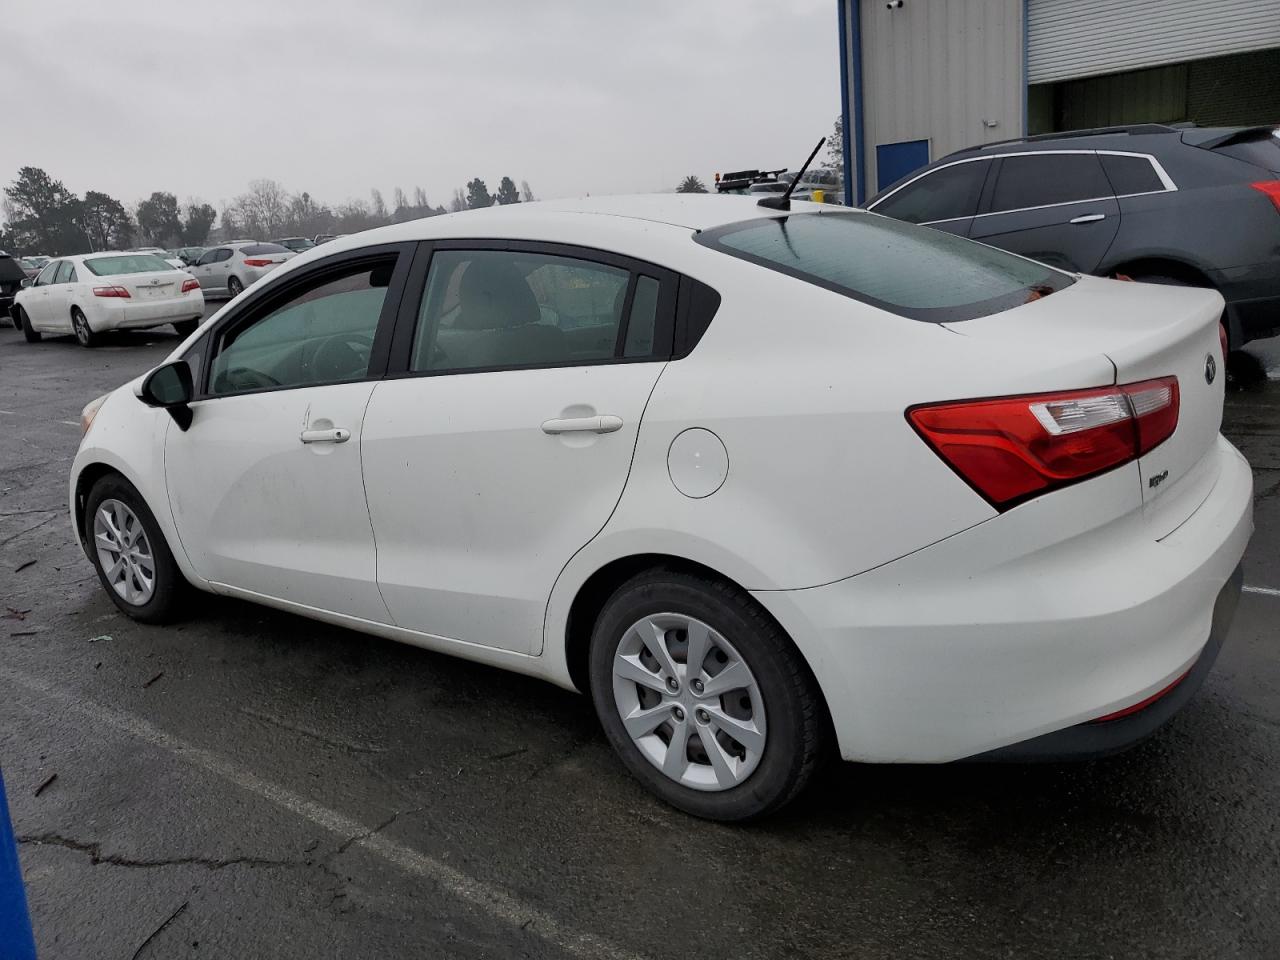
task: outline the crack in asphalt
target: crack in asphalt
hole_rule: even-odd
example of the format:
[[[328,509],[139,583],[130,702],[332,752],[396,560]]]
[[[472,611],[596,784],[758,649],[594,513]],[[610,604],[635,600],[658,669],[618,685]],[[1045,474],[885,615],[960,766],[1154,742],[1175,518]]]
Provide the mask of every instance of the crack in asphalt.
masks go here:
[[[17,836],[18,844],[50,845],[64,848],[89,855],[91,866],[103,864],[128,868],[150,869],[178,866],[196,866],[211,870],[218,870],[233,866],[268,867],[300,867],[306,864],[293,861],[254,857],[215,858],[192,856],[154,859],[141,859],[111,854],[102,854],[101,843],[80,841],[55,833]]]

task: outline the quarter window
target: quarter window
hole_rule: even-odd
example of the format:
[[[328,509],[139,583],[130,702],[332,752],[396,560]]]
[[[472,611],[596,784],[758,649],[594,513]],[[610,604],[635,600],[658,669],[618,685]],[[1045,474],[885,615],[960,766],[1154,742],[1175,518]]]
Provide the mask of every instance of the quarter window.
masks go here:
[[[630,275],[625,269],[570,257],[512,251],[443,251],[433,254],[411,357],[411,370],[417,372],[579,364],[597,362],[617,356]],[[639,351],[645,346],[642,330],[627,347]],[[647,347],[652,351],[652,333]]]
[[[873,206],[874,212],[912,223],[920,223],[969,217],[975,214],[990,164],[989,159],[959,163],[938,169],[902,187],[883,201]]]
[[[1145,157],[1100,154],[1099,158],[1116,196],[1162,191],[1165,189],[1163,182],[1157,174],[1150,160]]]
[[[304,386],[360,380],[367,376],[374,338],[395,262],[392,258],[371,265],[367,262],[336,273],[326,273],[247,323],[233,325],[222,332],[215,349],[210,375],[210,394],[222,395],[254,390]]]
[[[991,204],[991,213],[1108,197],[1114,194],[1095,153],[1074,154],[1030,154],[1003,158]]]

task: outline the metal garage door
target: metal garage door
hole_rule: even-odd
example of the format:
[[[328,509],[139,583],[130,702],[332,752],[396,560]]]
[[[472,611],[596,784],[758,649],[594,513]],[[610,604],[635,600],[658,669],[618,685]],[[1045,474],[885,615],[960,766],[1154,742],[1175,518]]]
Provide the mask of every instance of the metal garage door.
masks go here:
[[[1028,83],[1033,84],[1129,70],[1244,51],[1280,46],[1280,0],[1147,0],[1028,0]]]

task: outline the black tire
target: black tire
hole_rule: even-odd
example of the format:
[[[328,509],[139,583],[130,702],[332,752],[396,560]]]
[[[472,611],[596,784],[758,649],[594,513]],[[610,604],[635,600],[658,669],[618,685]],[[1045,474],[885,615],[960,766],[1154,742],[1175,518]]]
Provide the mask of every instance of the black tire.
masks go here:
[[[172,325],[179,336],[184,338],[195,332],[199,325],[199,319],[194,319],[175,322]]]
[[[87,319],[79,308],[73,307],[71,313],[72,324],[77,340],[81,346],[88,348],[96,347],[101,341],[100,336],[92,331],[88,324]]]
[[[23,308],[19,306],[15,306],[12,314],[12,318],[15,325],[23,334],[25,339],[28,343],[35,343],[40,342],[42,338],[42,334],[32,328]]]
[[[804,789],[826,752],[828,722],[824,704],[811,672],[785,633],[748,594],[725,583],[672,570],[655,569],[638,575],[618,588],[603,607],[593,630],[589,660],[590,687],[596,710],[609,740],[631,773],[659,797],[678,809],[703,818],[722,821],[742,821],[765,816],[783,807]],[[671,779],[643,754],[626,730],[615,699],[613,669],[615,654],[632,627],[645,617],[666,612],[702,621],[730,641],[756,680],[766,716],[767,737],[757,767],[739,784],[717,791],[699,790]]]
[[[189,600],[192,589],[177,565],[153,514],[142,497],[130,483],[118,474],[109,474],[98,480],[92,488],[86,501],[84,535],[90,557],[105,591],[119,609],[133,619],[150,624],[167,623],[177,619],[184,604]],[[140,604],[131,603],[119,594],[108,579],[95,546],[94,519],[103,500],[114,499],[126,505],[141,522],[149,545],[154,567],[154,589],[148,601]]]
[[[232,276],[228,278],[227,287],[229,297],[234,299],[244,290],[243,285],[236,277]]]

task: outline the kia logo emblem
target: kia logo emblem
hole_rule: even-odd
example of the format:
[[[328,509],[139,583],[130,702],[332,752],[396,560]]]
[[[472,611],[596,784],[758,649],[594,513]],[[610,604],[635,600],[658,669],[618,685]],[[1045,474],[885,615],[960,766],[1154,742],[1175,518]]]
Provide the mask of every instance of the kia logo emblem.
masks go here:
[[[1216,377],[1216,361],[1212,354],[1206,355],[1204,370],[1204,376],[1207,384],[1212,384]]]

